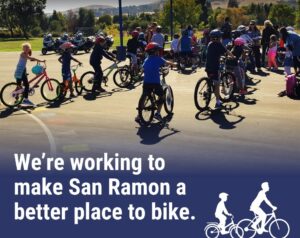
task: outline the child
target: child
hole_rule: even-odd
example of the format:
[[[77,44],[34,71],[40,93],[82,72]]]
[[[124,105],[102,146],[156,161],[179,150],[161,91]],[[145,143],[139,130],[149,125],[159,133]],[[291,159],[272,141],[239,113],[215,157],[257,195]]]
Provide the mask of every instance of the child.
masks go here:
[[[178,49],[179,39],[180,38],[179,34],[175,34],[174,37],[174,38],[171,43],[171,54],[173,55],[174,61],[177,57],[178,59],[180,49]]]
[[[221,56],[227,54],[232,58],[234,59],[235,57],[232,53],[225,48],[221,42],[221,38],[222,34],[220,30],[216,29],[210,32],[210,35],[211,41],[208,46],[207,51],[206,69],[204,70],[206,71],[209,78],[213,81],[214,87],[214,93],[216,97],[216,103],[215,108],[217,109],[221,109],[222,107],[222,103],[220,99],[220,81],[219,77],[220,61]]]
[[[128,40],[127,45],[127,53],[131,58],[131,66],[134,71],[135,73],[137,69],[138,60],[137,62],[137,52],[140,45],[138,38],[139,37],[139,33],[138,31],[134,31],[131,33],[132,37],[132,38]]]
[[[276,61],[277,49],[277,39],[276,35],[271,35],[270,38],[270,40],[268,54],[268,69],[271,70],[272,70],[272,66],[276,71],[278,68]]]
[[[231,52],[236,58],[232,60],[233,70],[234,68],[234,73],[237,79],[237,86],[239,90],[240,95],[244,95],[247,94],[247,91],[245,83],[245,72],[242,66],[241,59],[241,58],[244,54],[244,49],[246,42],[243,38],[242,38],[239,37],[234,40],[234,46]]]
[[[29,82],[28,82],[26,66],[27,62],[28,59],[32,61],[43,62],[45,62],[45,59],[44,61],[31,57],[32,53],[32,51],[30,43],[24,43],[22,46],[23,51],[20,55],[19,61],[16,68],[15,75],[15,76],[18,86],[18,87],[22,88],[22,82],[24,86],[24,91],[23,96],[24,94],[24,99],[22,103],[22,105],[27,106],[36,106],[28,99],[29,89]]]
[[[230,232],[226,232],[226,222],[227,218],[226,215],[228,216],[232,216],[232,214],[230,214],[226,208],[225,203],[228,199],[228,194],[226,193],[220,193],[219,195],[220,201],[217,206],[215,213],[215,216],[218,220],[219,218],[219,225],[218,225],[221,231],[221,234],[224,235],[229,233]]]
[[[284,69],[286,77],[287,76],[291,74],[292,74],[291,69],[293,66],[293,58],[292,47],[291,45],[287,45],[286,48],[284,64]]]
[[[158,107],[157,112],[155,115],[155,119],[162,121],[162,117],[160,113],[163,105],[164,100],[163,99],[163,93],[164,95],[163,89],[160,83],[160,68],[165,65],[168,65],[175,66],[175,64],[171,62],[165,60],[161,57],[159,56],[160,54],[161,49],[160,45],[154,42],[150,42],[147,46],[145,50],[148,54],[148,56],[145,61],[143,66],[144,70],[144,77],[143,92],[141,97],[144,97],[148,95],[153,91],[158,96],[158,100],[159,104]],[[140,117],[136,117],[136,122],[140,121]]]
[[[96,39],[95,45],[90,57],[90,64],[93,68],[95,72],[95,80],[93,85],[92,92],[94,93],[97,91],[101,92],[105,92],[105,90],[101,87],[101,83],[103,78],[103,72],[101,66],[101,62],[103,58],[103,56],[108,59],[112,61],[116,61],[115,60],[114,56],[110,53],[108,52],[108,48],[106,45],[106,40],[105,36],[101,35],[98,35]]]
[[[82,63],[76,59],[71,55],[72,49],[75,46],[71,43],[69,42],[65,42],[61,47],[64,51],[62,55],[58,60],[62,65],[62,73],[64,89],[65,90],[67,91],[69,88],[70,92],[70,97],[75,97],[74,92],[72,79],[71,68],[71,60],[77,62],[80,66]]]

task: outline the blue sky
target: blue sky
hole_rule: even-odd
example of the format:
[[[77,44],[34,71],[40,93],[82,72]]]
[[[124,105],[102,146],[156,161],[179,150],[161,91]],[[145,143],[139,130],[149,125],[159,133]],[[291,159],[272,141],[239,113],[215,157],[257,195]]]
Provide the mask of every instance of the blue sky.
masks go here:
[[[91,5],[96,5],[94,4],[101,5],[106,5],[117,6],[118,2],[118,0],[47,0],[47,6],[45,11],[48,12],[52,12],[55,8],[55,10],[62,11],[75,8]],[[138,5],[142,4],[149,3],[157,2],[159,0],[122,0],[124,6],[125,5]]]

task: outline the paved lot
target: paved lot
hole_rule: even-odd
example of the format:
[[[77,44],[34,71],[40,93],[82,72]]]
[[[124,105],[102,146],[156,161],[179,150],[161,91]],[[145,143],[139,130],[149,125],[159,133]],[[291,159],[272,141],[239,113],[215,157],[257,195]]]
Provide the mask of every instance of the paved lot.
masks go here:
[[[213,112],[199,114],[194,106],[193,97],[194,90],[197,80],[204,75],[203,69],[199,69],[197,73],[185,75],[172,71],[166,80],[173,86],[175,98],[174,118],[170,123],[168,128],[155,125],[149,128],[141,128],[134,121],[137,112],[136,107],[141,91],[141,87],[129,91],[116,89],[112,80],[109,82],[108,93],[99,96],[96,100],[80,97],[68,101],[57,107],[47,105],[41,106],[32,111],[7,111],[4,106],[0,104],[1,168],[13,165],[7,162],[13,158],[13,152],[42,152],[71,155],[98,155],[104,152],[118,152],[124,155],[143,155],[152,154],[165,157],[169,165],[182,171],[193,169],[207,171],[211,169],[222,172],[229,172],[233,171],[243,173],[253,170],[258,172],[271,171],[278,173],[286,171],[299,171],[300,165],[300,150],[299,146],[300,134],[299,120],[300,116],[300,101],[285,98],[280,98],[276,95],[285,88],[284,76],[273,73],[265,77],[252,75],[255,85],[251,86],[252,93],[242,100],[228,104],[228,108],[236,108],[225,112]],[[0,87],[13,79],[13,74],[18,58],[18,53],[0,53]],[[39,56],[40,52],[35,52],[34,56],[47,60],[49,76],[60,80],[60,66],[57,55]],[[85,54],[76,57],[84,63],[84,67],[79,69],[79,75],[90,69],[88,62],[89,55]],[[31,98],[36,103],[44,103],[37,88],[36,95]],[[102,66],[107,67],[110,63],[105,61]],[[31,68],[32,62],[27,67]]]

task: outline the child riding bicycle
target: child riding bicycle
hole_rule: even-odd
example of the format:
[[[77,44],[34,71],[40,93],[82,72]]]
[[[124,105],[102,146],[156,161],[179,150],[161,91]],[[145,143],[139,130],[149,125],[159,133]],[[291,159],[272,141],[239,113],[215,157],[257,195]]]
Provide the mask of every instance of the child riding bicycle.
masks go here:
[[[75,61],[76,62],[80,65],[82,64],[81,62],[74,58],[71,54],[72,50],[75,46],[71,43],[69,42],[65,42],[61,47],[64,51],[62,55],[58,60],[62,65],[62,74],[63,80],[64,90],[70,90],[70,97],[75,97],[74,93],[71,70],[71,60]]]
[[[166,60],[159,56],[160,54],[161,49],[160,45],[154,42],[150,42],[147,46],[145,50],[148,54],[148,56],[145,61],[143,65],[144,73],[144,77],[143,92],[141,97],[144,97],[148,95],[153,91],[158,97],[158,107],[157,112],[154,117],[158,120],[161,121],[163,120],[161,115],[160,113],[164,102],[163,97],[164,92],[160,82],[160,68],[165,65],[168,65],[175,66],[175,64]],[[141,118],[137,117],[136,116],[136,121],[139,122]]]
[[[217,206],[215,213],[215,217],[219,219],[219,227],[222,235],[228,234],[230,232],[226,232],[226,223],[227,217],[225,216],[231,216],[233,215],[229,213],[225,205],[225,203],[228,199],[228,194],[223,192],[219,194],[220,201]]]
[[[210,32],[210,35],[211,41],[208,46],[207,52],[206,69],[207,74],[210,79],[213,80],[214,86],[214,93],[216,97],[216,103],[215,108],[218,109],[222,108],[222,104],[220,98],[220,85],[219,76],[220,60],[221,56],[227,54],[232,58],[234,59],[235,57],[232,53],[225,48],[221,42],[221,40],[222,34],[220,30],[216,29]]]
[[[92,54],[91,52],[90,60],[90,64],[93,68],[95,72],[95,79],[92,90],[93,94],[95,91],[104,92],[106,91],[101,87],[101,85],[103,77],[103,72],[101,66],[101,62],[103,58],[103,56],[108,59],[112,61],[116,61],[113,54],[109,53],[107,48],[109,47],[106,44],[106,40],[105,36],[101,34],[102,35],[97,36],[94,48]]]
[[[28,99],[29,93],[29,82],[28,82],[26,66],[27,62],[28,59],[32,61],[43,62],[45,62],[45,59],[44,61],[31,57],[32,53],[32,49],[30,43],[24,43],[22,46],[22,50],[23,50],[21,54],[17,65],[16,70],[14,75],[18,85],[18,87],[22,88],[22,82],[24,86],[24,99],[22,103],[22,105],[27,106],[36,106]]]

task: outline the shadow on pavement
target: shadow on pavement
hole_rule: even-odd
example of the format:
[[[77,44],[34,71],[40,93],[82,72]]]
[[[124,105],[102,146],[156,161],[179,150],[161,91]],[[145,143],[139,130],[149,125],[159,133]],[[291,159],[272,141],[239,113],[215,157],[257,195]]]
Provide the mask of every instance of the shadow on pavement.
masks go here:
[[[230,112],[234,109],[232,108],[225,107],[224,109],[220,110],[214,110],[210,109],[205,111],[199,112],[195,115],[195,118],[200,121],[203,121],[211,119],[215,124],[219,125],[219,127],[220,129],[229,130],[235,129],[237,124],[241,123],[245,118],[245,117],[240,115],[236,115]],[[229,121],[226,117],[226,115],[229,115],[238,119],[234,121]],[[237,106],[235,107],[236,109],[239,105],[237,102]]]
[[[141,125],[138,129],[137,135],[140,136],[141,140],[141,142],[139,143],[146,145],[152,145],[160,143],[163,140],[167,138],[180,132],[180,131],[174,128],[170,128],[168,124],[166,123],[156,122],[158,123],[154,123],[149,126],[145,126]],[[162,136],[160,136],[161,131],[164,130],[164,129],[169,131],[170,132]]]

